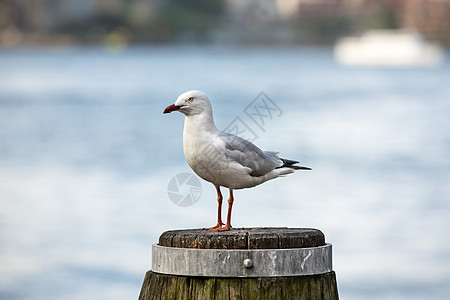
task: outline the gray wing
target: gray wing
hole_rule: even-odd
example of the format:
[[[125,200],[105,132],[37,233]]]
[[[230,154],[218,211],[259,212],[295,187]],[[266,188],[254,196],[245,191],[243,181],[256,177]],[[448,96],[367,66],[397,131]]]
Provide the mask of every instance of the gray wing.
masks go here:
[[[225,156],[229,159],[235,161],[243,166],[251,169],[250,175],[256,177],[264,175],[283,165],[283,161],[278,157],[277,153],[268,151],[263,151],[251,142],[235,135],[223,132],[221,136],[225,143]]]

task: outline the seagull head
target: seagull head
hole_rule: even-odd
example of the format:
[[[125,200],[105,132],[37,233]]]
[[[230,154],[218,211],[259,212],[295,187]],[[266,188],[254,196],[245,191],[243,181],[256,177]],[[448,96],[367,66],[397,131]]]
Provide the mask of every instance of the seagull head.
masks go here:
[[[180,95],[175,102],[175,103],[165,108],[163,114],[169,113],[173,111],[178,111],[182,113],[187,116],[195,115],[200,114],[206,111],[212,112],[211,105],[208,96],[204,93],[200,91],[196,90],[191,90]]]

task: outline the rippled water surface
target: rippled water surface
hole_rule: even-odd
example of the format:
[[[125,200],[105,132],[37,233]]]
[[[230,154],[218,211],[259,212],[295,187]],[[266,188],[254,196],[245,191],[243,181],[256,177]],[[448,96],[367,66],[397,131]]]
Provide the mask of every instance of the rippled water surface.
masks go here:
[[[236,191],[232,224],[237,227],[267,226],[312,227],[321,229],[334,247],[334,265],[342,299],[446,299],[450,297],[450,141],[450,63],[435,69],[362,69],[346,68],[335,63],[330,50],[306,48],[208,48],[176,46],[172,47],[131,48],[119,53],[110,53],[100,49],[49,49],[0,51],[0,299],[136,299],[144,276],[151,264],[150,247],[162,232],[169,229],[194,228],[214,225],[216,208],[214,186],[203,181],[201,198],[191,207],[178,207],[167,196],[167,185],[175,175],[191,171],[185,162],[182,150],[183,115],[179,114],[162,115],[162,110],[186,90],[201,89],[211,96],[217,127],[225,128],[237,118],[253,131],[256,144],[265,150],[276,150],[284,157],[298,160],[314,169],[310,172],[301,172],[268,182],[253,189]],[[262,127],[246,114],[246,109],[262,91],[282,110],[266,118]]]

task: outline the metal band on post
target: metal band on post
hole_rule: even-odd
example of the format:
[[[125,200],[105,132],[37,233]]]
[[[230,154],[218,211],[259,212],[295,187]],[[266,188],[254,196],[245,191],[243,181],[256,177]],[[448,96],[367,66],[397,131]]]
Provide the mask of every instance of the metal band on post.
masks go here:
[[[327,243],[323,246],[307,248],[267,249],[255,249],[251,250],[243,249],[207,249],[185,248],[166,247],[153,244],[152,249],[152,271],[158,273],[189,276],[222,277],[268,277],[291,276],[301,276],[323,274],[332,271],[332,245]]]

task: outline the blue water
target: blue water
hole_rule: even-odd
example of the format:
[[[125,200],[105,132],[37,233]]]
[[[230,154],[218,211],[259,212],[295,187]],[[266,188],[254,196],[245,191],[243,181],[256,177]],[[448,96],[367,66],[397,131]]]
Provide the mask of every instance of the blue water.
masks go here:
[[[162,115],[162,110],[187,89],[204,90],[211,98],[217,126],[224,129],[238,116],[256,135],[255,143],[265,150],[278,150],[283,157],[299,160],[314,171],[298,173],[266,183],[253,189],[237,191],[232,224],[237,227],[266,226],[312,227],[320,228],[334,247],[334,265],[342,299],[450,299],[450,146],[450,62],[438,68],[374,69],[345,68],[334,62],[330,48],[230,48],[174,46],[170,47],[132,48],[114,54],[99,48],[79,48],[4,50],[0,52],[0,299],[132,299],[138,296],[145,272],[151,267],[150,247],[164,230],[214,226],[216,205],[213,185],[202,181],[202,196],[194,206],[177,208],[167,197],[167,185],[172,177],[183,172],[190,172],[182,153],[183,116],[179,114]],[[283,112],[267,120],[263,128],[257,126],[244,110],[263,91]]]

